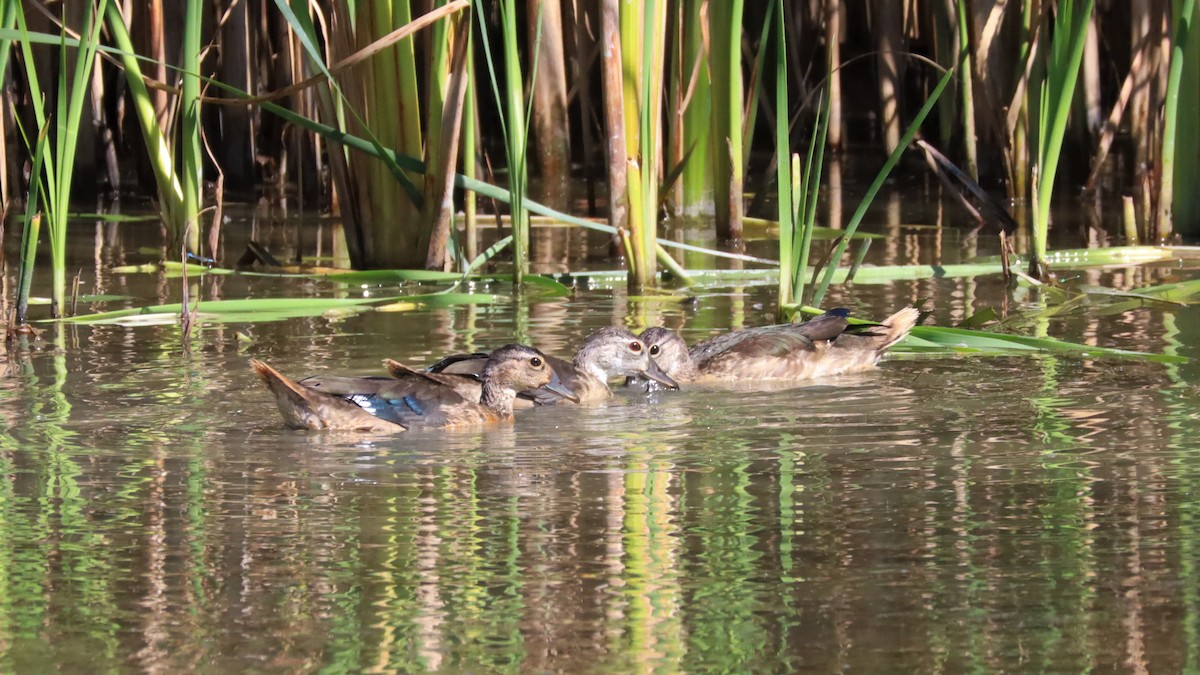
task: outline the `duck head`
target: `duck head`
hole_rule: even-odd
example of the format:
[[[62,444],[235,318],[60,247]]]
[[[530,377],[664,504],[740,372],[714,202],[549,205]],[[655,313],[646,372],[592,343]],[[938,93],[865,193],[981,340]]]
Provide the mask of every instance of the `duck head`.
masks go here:
[[[492,352],[484,365],[480,378],[484,384],[485,391],[491,389],[495,395],[502,391],[505,397],[512,398],[520,391],[540,389],[550,392],[557,396],[578,402],[578,398],[573,391],[564,385],[545,357],[539,350],[521,344],[509,344]]]
[[[678,334],[671,330],[663,327],[652,327],[643,331],[639,337],[646,346],[652,358],[667,375],[678,381],[685,381],[694,377],[697,372],[686,343]]]
[[[678,383],[658,366],[645,343],[625,328],[603,328],[588,337],[575,356],[574,365],[577,371],[588,374],[603,383],[614,377],[644,377],[655,381],[670,389],[679,389]]]

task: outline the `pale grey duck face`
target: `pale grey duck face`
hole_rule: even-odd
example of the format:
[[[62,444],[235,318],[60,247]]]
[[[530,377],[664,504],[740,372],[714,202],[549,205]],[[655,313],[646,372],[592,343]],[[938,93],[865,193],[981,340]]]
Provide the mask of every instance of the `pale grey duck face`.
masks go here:
[[[603,376],[603,380],[621,376],[649,378],[671,389],[678,389],[678,384],[665,372],[659,366],[650,355],[650,350],[643,341],[626,329],[613,327],[600,329],[587,338],[575,357],[574,364],[577,370]]]
[[[643,331],[639,337],[647,347],[651,356],[660,368],[670,377],[677,380],[686,380],[695,376],[695,368],[686,343],[676,332],[664,327],[652,327]]]

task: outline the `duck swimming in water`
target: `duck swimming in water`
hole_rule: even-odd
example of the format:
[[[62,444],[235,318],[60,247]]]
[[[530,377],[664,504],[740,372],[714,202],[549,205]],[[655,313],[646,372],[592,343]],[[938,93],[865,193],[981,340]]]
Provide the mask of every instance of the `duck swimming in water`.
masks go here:
[[[548,357],[564,385],[573,391],[580,402],[596,401],[610,397],[612,393],[607,381],[621,377],[636,377],[655,384],[659,388],[678,389],[678,384],[653,359],[646,344],[625,328],[609,327],[594,332],[584,341],[571,362]],[[452,355],[426,368],[431,373],[472,376],[478,370],[484,354]],[[561,403],[564,399],[535,389],[522,392],[521,396],[541,405]]]
[[[511,421],[513,417],[513,401],[520,390],[537,389],[549,397],[575,398],[575,394],[564,386],[542,353],[528,346],[511,344],[493,352],[484,362],[474,386],[478,394],[465,396],[460,377],[405,369],[393,372],[391,378],[366,377],[358,378],[332,376],[293,381],[262,361],[252,359],[251,366],[275,396],[277,404],[287,426],[300,429],[392,433],[413,429],[448,428]]]
[[[874,367],[887,349],[907,335],[919,319],[919,310],[908,306],[878,324],[851,325],[847,320],[849,310],[835,309],[801,324],[783,324],[731,331],[696,344],[689,349],[683,339],[669,329],[658,327],[646,329],[640,336],[655,360],[669,376],[680,382],[729,381],[798,381],[864,371]],[[654,388],[653,384],[641,379],[635,379],[627,384]]]

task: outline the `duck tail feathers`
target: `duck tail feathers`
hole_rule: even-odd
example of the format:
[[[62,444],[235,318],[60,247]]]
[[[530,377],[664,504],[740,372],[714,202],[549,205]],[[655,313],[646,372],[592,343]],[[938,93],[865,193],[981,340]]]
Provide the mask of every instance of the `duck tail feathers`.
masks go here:
[[[249,364],[272,393],[287,424],[295,428],[319,429],[325,426],[321,412],[321,398],[328,395],[316,391],[295,382],[264,362],[253,358]]]
[[[881,327],[887,330],[880,334],[881,342],[877,349],[880,354],[905,337],[917,323],[920,317],[920,312],[917,308],[909,306],[898,311],[883,321]]]

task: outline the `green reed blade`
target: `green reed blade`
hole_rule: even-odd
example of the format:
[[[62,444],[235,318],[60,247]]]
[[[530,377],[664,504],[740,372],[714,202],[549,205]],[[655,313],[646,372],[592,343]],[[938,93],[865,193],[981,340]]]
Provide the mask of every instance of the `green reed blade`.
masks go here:
[[[961,54],[960,63],[955,69],[947,71],[942,77],[906,130],[895,150],[891,153],[864,196],[846,227],[846,234],[852,235],[861,222],[868,208],[899,159],[912,141],[923,122],[935,105],[940,96],[961,66]],[[840,240],[831,258],[831,264],[827,268],[820,284],[813,296],[811,304],[819,306],[823,300],[835,272],[836,262],[840,260],[851,239],[847,236]]]
[[[211,300],[203,303],[197,317],[204,322],[241,322],[252,323],[308,316],[319,316],[327,313],[370,308],[373,304],[385,308],[390,304],[401,303],[424,306],[453,306],[471,304],[490,304],[496,296],[490,294],[443,292],[370,298],[261,298],[226,300]],[[183,304],[171,303],[58,319],[63,323],[94,324],[118,323],[123,324],[161,324],[176,323]]]
[[[523,276],[528,270],[529,224],[528,213],[523,206],[526,186],[526,166],[524,160],[527,148],[527,126],[516,122],[526,119],[523,87],[524,83],[518,49],[520,30],[517,22],[516,5],[517,0],[501,0],[503,26],[503,51],[506,79],[504,103],[508,119],[514,121],[509,126],[509,134],[506,145],[509,164],[509,177],[512,200],[510,204],[514,238],[514,283],[519,287]]]
[[[5,2],[0,4],[0,28],[11,30],[15,30],[17,24],[16,13],[20,3],[16,2]],[[8,64],[11,56],[10,50],[13,39],[7,38],[0,38],[0,73],[7,73]]]
[[[204,0],[187,0],[185,7],[182,48],[180,54],[182,70],[179,104],[181,124],[181,139],[180,143],[182,199],[184,230],[184,239],[189,252],[200,253],[200,212],[202,207],[203,173],[201,114],[201,80],[200,75],[202,52],[201,36],[203,19]]]
[[[1093,10],[1094,0],[1062,0],[1058,5],[1046,79],[1039,102],[1038,166],[1035,222],[1032,229],[1032,265],[1044,270],[1046,259],[1051,200],[1073,98],[1086,40],[1087,26]]]
[[[1180,363],[1189,361],[1184,357],[1091,346],[1052,339],[948,327],[918,326],[900,343],[890,350],[898,354],[910,351],[927,354],[931,352],[990,355],[1000,355],[1018,353],[1073,353],[1083,357],[1135,358],[1158,363]]]
[[[1184,225],[1187,234],[1193,234],[1200,229],[1200,202],[1195,185],[1200,178],[1200,161],[1195,150],[1200,139],[1200,122],[1197,118],[1197,104],[1200,100],[1196,90],[1200,88],[1200,67],[1196,63],[1200,48],[1195,32],[1200,25],[1196,0],[1172,0],[1172,36],[1166,95],[1164,103],[1158,214],[1157,220],[1159,236],[1165,239],[1174,235],[1176,221]],[[1186,186],[1176,194],[1176,184]],[[1185,107],[1181,116],[1181,102],[1185,102]]]
[[[162,219],[176,240],[182,242],[186,224],[182,185],[175,172],[174,161],[169,143],[158,123],[156,112],[139,61],[134,55],[134,50],[125,20],[122,16],[119,3],[109,2],[106,8],[107,25],[114,41],[121,51],[119,55],[125,70],[125,79],[148,153],[149,164],[155,176]]]
[[[777,2],[771,2],[766,7],[763,23],[759,36],[758,45],[750,71],[750,85],[747,92],[742,132],[742,138],[752,138],[757,120],[760,99],[763,91],[766,56],[769,50],[765,47],[776,23],[775,17],[782,12],[782,8],[777,9]],[[749,166],[753,143],[744,143],[741,157],[742,167]],[[780,57],[780,50],[778,46],[772,51],[778,63]],[[782,116],[787,117],[785,113],[780,111],[776,104],[776,117]],[[775,29],[775,33],[782,35],[781,31]]]
[[[515,282],[519,286],[523,275],[528,272],[528,212],[525,207],[525,169],[523,160],[526,150],[525,124],[527,119],[522,102],[522,77],[518,53],[519,33],[516,18],[515,0],[502,0],[501,7],[503,60],[507,79],[503,92],[499,84],[488,28],[483,12],[477,12],[480,36],[493,94],[497,104],[498,116],[509,164],[509,199],[513,236]],[[462,186],[462,182],[456,179],[456,185]]]
[[[64,28],[56,41],[46,41],[59,47],[61,63],[68,63],[67,48],[76,46],[73,75],[68,83],[66,69],[60,71],[57,86],[57,103],[53,121],[54,127],[53,146],[44,156],[40,184],[44,186],[43,201],[51,251],[52,272],[52,316],[58,316],[64,308],[66,289],[66,238],[70,196],[84,101],[88,99],[88,85],[98,46],[100,25],[96,12],[104,10],[105,0],[97,5],[86,3],[81,41],[68,39]],[[16,17],[26,69],[27,83],[34,113],[39,129],[46,129],[48,124],[43,95],[37,76],[31,48],[33,34],[28,31],[22,11]]]
[[[777,198],[779,231],[778,245],[780,266],[778,288],[778,303],[782,306],[793,302],[793,230],[796,211],[793,202],[794,167],[798,166],[798,156],[791,153],[789,128],[788,79],[786,45],[786,35],[783,22],[783,0],[777,0],[772,4],[775,45],[775,137]],[[785,161],[790,156],[792,161]]]
[[[977,139],[975,116],[972,55],[973,46],[970,38],[969,23],[972,17],[971,10],[966,0],[957,0],[954,10],[960,54],[963,55],[959,71],[960,75],[959,89],[963,130],[963,143],[966,171],[974,181],[979,181]]]
[[[487,249],[472,260],[463,271],[460,278],[465,279],[481,266],[493,258],[511,244],[513,240],[513,235],[508,235],[496,242]]]
[[[32,157],[30,169],[31,182],[26,199],[26,208],[23,220],[20,261],[18,277],[15,325],[19,326],[26,323],[27,309],[30,303],[30,292],[33,274],[36,264],[36,255],[41,226],[42,214],[38,212],[40,201],[43,196],[45,182],[43,174],[49,128],[48,125],[40,130],[37,138],[32,145],[19,115],[15,109],[15,102],[9,101],[14,110],[13,118],[20,136],[27,150],[31,152]]]
[[[743,167],[740,160],[743,156],[742,111],[744,98],[741,61],[741,36],[745,0],[729,0],[709,4],[709,29],[711,44],[710,62],[713,88],[712,124],[715,194],[718,237],[728,239],[741,237]]]
[[[791,272],[793,288],[800,301],[804,302],[806,286],[804,268],[808,263],[811,252],[811,245],[816,233],[816,213],[821,183],[828,131],[832,98],[827,91],[832,78],[826,77],[825,88],[818,100],[817,113],[805,163],[804,175],[801,184],[800,204],[803,210],[796,213],[799,220],[798,229],[794,234],[798,241],[792,245],[798,250],[797,260]],[[857,233],[849,230],[839,234],[846,241],[855,238]],[[813,269],[813,283],[817,270]]]

